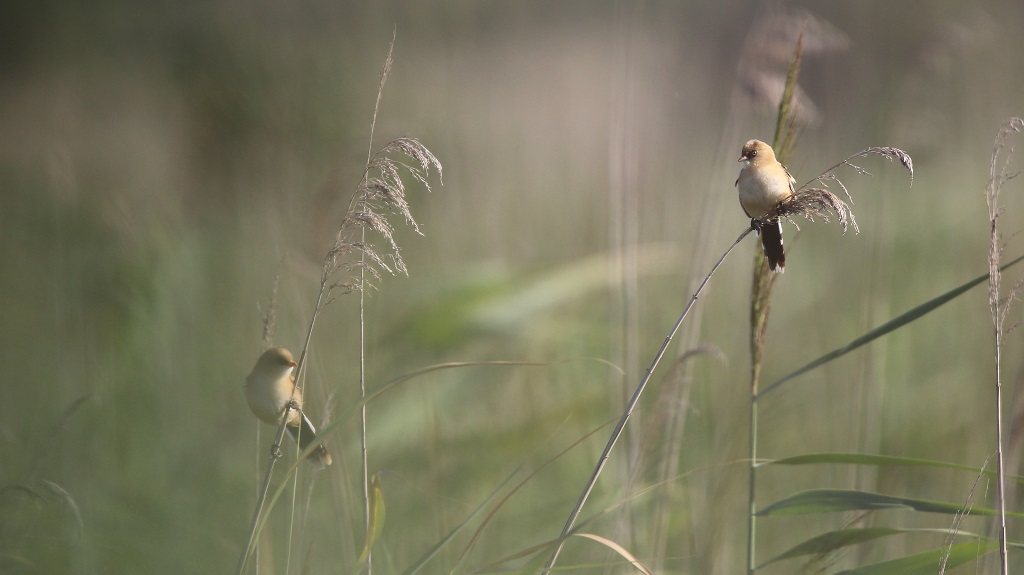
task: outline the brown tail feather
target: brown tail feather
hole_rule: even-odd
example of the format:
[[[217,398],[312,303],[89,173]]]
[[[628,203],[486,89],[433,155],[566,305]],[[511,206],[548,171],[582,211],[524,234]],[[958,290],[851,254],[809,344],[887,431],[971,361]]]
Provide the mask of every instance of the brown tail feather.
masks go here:
[[[783,274],[785,266],[785,254],[783,246],[782,229],[780,220],[775,219],[764,222],[761,231],[761,235],[762,245],[771,271],[775,271]]]
[[[299,449],[304,450],[311,444],[317,441],[315,429],[306,415],[302,413],[300,427],[288,427],[287,430],[291,438],[299,443]],[[331,465],[332,459],[330,455],[321,442],[308,456],[310,460],[316,463],[322,468]]]

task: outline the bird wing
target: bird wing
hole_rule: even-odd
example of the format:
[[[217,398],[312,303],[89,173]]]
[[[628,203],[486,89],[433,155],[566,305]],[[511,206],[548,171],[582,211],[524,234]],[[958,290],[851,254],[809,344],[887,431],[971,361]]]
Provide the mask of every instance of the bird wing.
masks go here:
[[[792,193],[796,192],[794,185],[795,184],[795,180],[786,167],[780,163],[789,181],[789,186]]]

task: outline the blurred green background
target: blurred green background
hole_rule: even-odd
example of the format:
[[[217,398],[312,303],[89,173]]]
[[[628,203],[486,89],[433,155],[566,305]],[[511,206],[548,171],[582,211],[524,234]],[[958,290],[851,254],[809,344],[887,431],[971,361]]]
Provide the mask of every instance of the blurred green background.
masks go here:
[[[746,224],[733,187],[742,142],[775,131],[770,87],[803,22],[809,29],[801,80],[807,125],[789,168],[801,183],[868,145],[901,147],[914,157],[915,178],[881,158],[862,160],[872,177],[840,172],[853,197],[860,235],[821,222],[786,228],[789,264],[775,291],[764,374],[768,382],[912,307],[987,271],[988,228],[984,192],[995,130],[1010,116],[1024,114],[1024,5],[1015,0],[797,3],[772,13],[760,2],[144,2],[15,2],[0,23],[0,363],[7,366],[0,420],[0,568],[11,573],[229,573],[239,557],[272,431],[249,414],[240,386],[260,351],[262,320],[278,272],[276,344],[299,348],[312,310],[322,260],[363,171],[381,66],[396,29],[393,71],[384,91],[373,147],[396,137],[418,137],[444,164],[444,186],[410,188],[410,203],[425,236],[401,228],[396,236],[411,274],[381,279],[365,301],[369,388],[440,361],[544,361],[544,366],[471,367],[433,372],[391,390],[369,404],[368,461],[382,476],[388,519],[375,558],[375,573],[400,573],[449,532],[512,473],[539,472],[501,507],[464,560],[470,571],[557,536],[611,428],[605,427],[544,468],[543,463],[616,416],[698,280]],[[583,516],[620,504],[587,526],[668,573],[735,573],[744,568],[747,506],[748,306],[754,239],[748,238],[719,270],[670,356],[699,345],[716,353],[661,367]],[[818,451],[850,451],[930,458],[980,467],[994,450],[992,335],[984,286],[908,327],[782,387],[760,403],[760,456],[772,458]],[[312,342],[306,396],[314,422],[342,420],[326,439],[337,463],[309,484],[310,468],[302,468],[291,567],[312,573],[347,572],[357,559],[363,535],[358,424],[358,297],[350,294],[327,306]],[[852,488],[954,502],[966,501],[976,479],[971,473],[822,466],[761,472],[759,505],[810,487]],[[757,559],[764,560],[808,537],[849,523],[851,515],[760,520]],[[838,558],[831,571],[939,546],[944,536],[913,535],[858,548]],[[275,508],[261,548],[261,573],[285,572],[289,495]],[[601,545],[572,539],[562,560],[587,572],[631,572]],[[1007,260],[1022,253],[1020,180],[1004,195]],[[1020,331],[1007,339],[1004,368],[1009,421],[1024,357]],[[876,525],[949,527],[953,518],[885,510],[868,519]],[[423,571],[441,574],[456,566],[479,518]],[[974,504],[992,505],[994,483],[980,481]],[[764,573],[800,572],[803,564],[784,561]]]

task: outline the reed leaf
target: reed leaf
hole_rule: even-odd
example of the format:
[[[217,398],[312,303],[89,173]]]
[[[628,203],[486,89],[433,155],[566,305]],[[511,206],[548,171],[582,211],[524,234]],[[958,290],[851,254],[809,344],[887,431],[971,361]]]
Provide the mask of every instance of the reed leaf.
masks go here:
[[[996,477],[996,472],[971,466],[936,460],[895,456],[857,453],[814,453],[760,462],[756,466],[761,467],[772,465],[840,464],[892,466],[931,467],[959,470],[991,477]],[[1024,476],[1008,476],[1008,478],[1014,479],[1019,482],[1024,482]]]
[[[783,384],[792,380],[801,375],[825,364],[910,323],[924,316],[966,292],[972,288],[988,280],[989,273],[977,277],[910,310],[855,339],[846,345],[825,354],[786,375],[767,386],[757,394],[758,399]],[[1004,270],[1024,260],[1023,255],[1002,266],[1000,270]]]
[[[894,496],[857,490],[831,489],[813,489],[803,491],[774,503],[757,512],[757,516],[784,516],[812,514],[843,511],[898,509],[906,509],[930,513],[957,514],[966,512],[962,504]],[[996,509],[973,507],[966,511],[972,515],[996,515]],[[1024,518],[1024,513],[1007,514]]]
[[[937,533],[949,535],[954,531],[943,529],[916,529],[872,527],[870,528],[845,528],[827,532],[808,539],[796,545],[758,566],[758,569],[779,561],[810,555],[823,556],[843,549],[847,547],[890,536],[914,533]],[[978,537],[978,535],[959,531],[957,535],[963,537]]]
[[[994,541],[986,540],[959,543],[947,548],[938,548],[897,559],[877,563],[839,572],[834,575],[934,575],[939,572],[943,563],[948,568],[972,561],[995,550],[998,546]]]

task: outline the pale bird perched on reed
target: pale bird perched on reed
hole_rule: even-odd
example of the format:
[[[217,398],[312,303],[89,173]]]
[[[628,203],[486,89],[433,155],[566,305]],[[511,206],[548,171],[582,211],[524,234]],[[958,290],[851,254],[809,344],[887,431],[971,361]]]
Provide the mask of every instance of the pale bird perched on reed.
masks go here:
[[[294,401],[296,409],[290,411],[286,429],[290,437],[298,443],[300,451],[317,441],[315,428],[302,410],[302,402],[301,389],[296,388],[293,372],[297,366],[290,351],[280,347],[273,347],[263,353],[246,379],[245,392],[248,403],[252,411],[260,420],[273,425],[280,424],[289,403]],[[332,463],[331,456],[321,442],[309,455],[309,459],[323,468]]]
[[[751,218],[751,226],[759,233],[770,270],[782,273],[785,268],[785,254],[783,246],[781,221],[778,217],[764,218],[782,202],[794,194],[794,180],[784,166],[778,162],[772,148],[763,141],[752,139],[744,144],[739,162],[744,163],[736,181],[740,203],[747,216]]]

